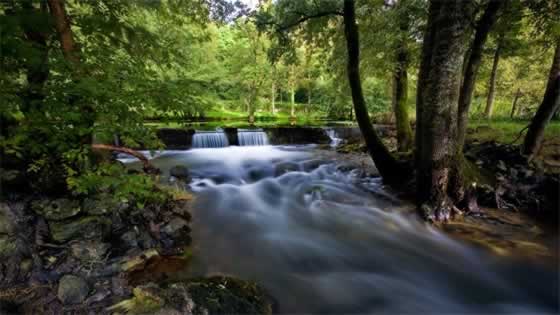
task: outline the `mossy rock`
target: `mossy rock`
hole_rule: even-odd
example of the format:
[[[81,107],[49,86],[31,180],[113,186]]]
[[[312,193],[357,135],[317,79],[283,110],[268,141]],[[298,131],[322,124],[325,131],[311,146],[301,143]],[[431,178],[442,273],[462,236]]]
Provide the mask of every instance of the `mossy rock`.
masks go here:
[[[85,240],[90,239],[101,240],[105,238],[110,231],[111,223],[110,219],[99,216],[90,216],[84,217],[75,220],[62,222],[60,221],[55,221],[49,222],[51,237],[54,241],[61,243],[77,239],[83,239]]]
[[[150,283],[136,287],[133,291],[134,296],[130,299],[119,302],[106,310],[110,311],[125,312],[129,314],[233,314],[272,314],[272,304],[269,297],[263,289],[255,283],[225,276],[216,276],[208,278],[199,278],[184,282],[173,282],[161,287],[154,283]]]
[[[119,202],[117,201],[111,196],[107,194],[103,194],[93,198],[86,198],[83,203],[83,210],[89,215],[101,215],[108,214],[120,208]]]
[[[4,236],[0,236],[0,258],[8,258],[14,255],[17,251],[17,246],[15,241],[12,237]]]
[[[65,198],[61,198],[53,200],[49,199],[37,200],[32,203],[32,208],[34,212],[42,216],[49,221],[58,221],[67,219],[75,216],[81,212],[80,202],[76,200],[73,200]]]
[[[260,286],[253,282],[224,276],[213,276],[215,277],[195,279],[185,284],[188,292],[195,304],[194,314],[272,314],[272,303],[264,290]]]

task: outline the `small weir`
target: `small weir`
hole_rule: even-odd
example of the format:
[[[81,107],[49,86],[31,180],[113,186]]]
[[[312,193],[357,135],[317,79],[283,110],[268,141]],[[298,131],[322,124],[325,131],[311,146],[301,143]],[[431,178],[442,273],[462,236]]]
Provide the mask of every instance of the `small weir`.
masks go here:
[[[331,140],[330,145],[332,147],[336,147],[341,143],[343,139],[338,137],[338,135],[334,129],[330,128],[324,128],[325,132],[330,139]]]
[[[238,129],[238,140],[240,146],[259,146],[268,145],[269,143],[268,137],[266,133],[261,129]]]
[[[210,132],[206,131],[196,131],[193,137],[192,142],[192,148],[212,148],[227,147],[229,144],[228,140],[224,132],[220,131],[214,131]]]

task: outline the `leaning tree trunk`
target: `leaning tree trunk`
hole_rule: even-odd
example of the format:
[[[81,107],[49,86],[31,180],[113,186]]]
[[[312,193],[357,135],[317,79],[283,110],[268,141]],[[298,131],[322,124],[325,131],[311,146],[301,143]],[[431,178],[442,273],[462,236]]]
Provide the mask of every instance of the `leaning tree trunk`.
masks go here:
[[[493,64],[490,78],[489,87],[487,98],[487,102],[485,110],[485,117],[488,118],[492,116],[494,104],[496,79],[497,77],[497,72],[499,61],[501,51],[501,47],[500,43],[499,43],[494,55]]]
[[[393,186],[397,186],[402,185],[406,173],[403,169],[390,153],[380,139],[373,127],[370,120],[362,90],[359,65],[359,36],[358,29],[355,18],[354,0],[344,0],[344,25],[348,58],[347,70],[356,119],[367,146],[369,153],[373,160],[380,174],[385,182]]]
[[[463,154],[463,150],[468,122],[468,116],[479,68],[482,60],[483,49],[488,37],[488,34],[498,18],[498,13],[504,2],[501,0],[490,0],[487,5],[483,14],[477,23],[473,41],[468,49],[466,54],[462,54],[467,58],[463,64],[461,85],[458,104],[457,129],[457,137],[455,141],[455,150],[453,166],[451,170],[450,178],[450,182],[448,190],[455,202],[460,202],[464,200],[467,192],[464,190],[468,188],[464,174],[464,165],[466,161]]]
[[[460,92],[459,101],[457,150],[460,154],[463,149],[468,121],[468,116],[478,72],[482,59],[483,49],[489,33],[492,27],[495,23],[498,17],[498,12],[504,1],[500,0],[490,0],[482,16],[479,20],[476,29],[475,35],[471,46],[468,51],[468,59],[465,59],[464,75]]]
[[[521,95],[521,88],[518,88],[515,94],[514,99],[512,103],[512,107],[510,115],[510,118],[514,118],[516,114],[518,101]]]
[[[399,18],[399,29],[401,33],[396,51],[396,64],[393,75],[393,109],[395,113],[397,132],[397,143],[398,151],[403,152],[410,151],[412,144],[412,131],[409,120],[407,107],[408,95],[408,75],[407,70],[408,68],[409,54],[406,40],[409,29],[409,20],[408,16],[404,15]]]
[[[435,1],[430,2],[429,28],[426,33],[425,43],[430,44],[429,57],[423,54],[421,69],[423,78],[420,79],[423,85],[421,105],[421,126],[420,153],[417,172],[418,203],[423,214],[427,219],[441,221],[449,218],[454,205],[448,196],[448,188],[450,173],[456,162],[455,157],[455,145],[457,130],[458,104],[462,70],[462,62],[464,55],[465,30],[469,22],[468,12],[470,12],[469,3],[461,0]]]
[[[554,114],[559,110],[560,104],[560,40],[559,38],[556,47],[546,89],[542,102],[538,109],[529,126],[522,148],[522,153],[528,157],[530,161],[533,157],[539,151],[544,135],[544,129]]]

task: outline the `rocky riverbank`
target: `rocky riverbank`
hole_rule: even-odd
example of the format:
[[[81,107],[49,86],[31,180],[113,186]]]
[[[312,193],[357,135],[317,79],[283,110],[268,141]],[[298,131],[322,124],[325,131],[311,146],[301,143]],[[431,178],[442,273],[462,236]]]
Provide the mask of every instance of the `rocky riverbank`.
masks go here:
[[[115,202],[111,196],[103,194],[82,199],[14,196],[0,203],[0,314],[92,314],[137,313],[182,314],[235,313],[271,313],[271,303],[262,289],[254,283],[226,277],[217,277],[162,285],[151,278],[138,276],[155,261],[168,257],[172,259],[183,269],[189,263],[191,239],[190,232],[190,195],[185,193],[179,197],[171,198],[160,204],[149,204],[141,208],[131,203]]]

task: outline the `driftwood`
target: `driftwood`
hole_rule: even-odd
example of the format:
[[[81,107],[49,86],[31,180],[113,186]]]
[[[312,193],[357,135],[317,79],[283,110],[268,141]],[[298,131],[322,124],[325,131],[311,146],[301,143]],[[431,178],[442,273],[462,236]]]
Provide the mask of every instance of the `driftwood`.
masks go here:
[[[151,174],[155,174],[159,173],[159,169],[152,165],[151,163],[144,155],[137,151],[129,148],[111,145],[103,144],[92,144],[92,149],[114,151],[127,154],[137,158],[142,162],[143,166],[143,170],[147,173]]]

